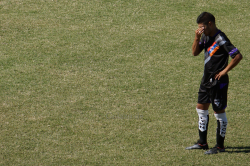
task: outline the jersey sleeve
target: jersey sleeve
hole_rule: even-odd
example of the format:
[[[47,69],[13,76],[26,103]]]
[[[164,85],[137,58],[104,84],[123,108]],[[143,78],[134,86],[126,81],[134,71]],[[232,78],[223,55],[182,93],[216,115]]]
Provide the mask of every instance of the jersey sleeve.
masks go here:
[[[224,45],[223,43],[223,46],[225,50],[228,54],[228,56],[229,54],[231,58],[234,59],[236,55],[240,53],[238,49],[231,43],[229,39],[228,40],[226,36],[225,38],[226,38]]]
[[[199,45],[200,50],[201,52],[204,48],[205,42],[204,43],[205,39],[205,35],[203,34],[200,40]]]

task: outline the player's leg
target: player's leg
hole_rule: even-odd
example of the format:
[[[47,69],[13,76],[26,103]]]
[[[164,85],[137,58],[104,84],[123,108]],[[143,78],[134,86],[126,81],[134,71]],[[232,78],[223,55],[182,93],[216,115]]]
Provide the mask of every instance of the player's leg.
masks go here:
[[[207,146],[207,135],[209,119],[209,112],[208,110],[210,103],[198,103],[196,109],[198,114],[199,120],[198,119],[199,131],[198,129],[199,133],[199,143],[204,146]]]
[[[217,151],[221,152],[225,152],[224,142],[225,138],[226,131],[227,127],[227,123],[228,123],[226,115],[225,110],[222,110],[218,112],[224,112],[222,113],[215,112],[215,114],[214,114],[217,120],[217,124],[216,137],[216,144],[213,148],[208,151],[205,152],[205,154],[215,154],[219,152]]]
[[[212,105],[214,110],[214,114],[217,120],[216,140],[216,144],[214,148],[206,152],[205,154],[214,154],[218,152],[223,152],[225,151],[224,144],[225,137],[227,126],[228,121],[227,120],[225,109],[227,106],[227,97],[228,83],[219,83],[216,90],[216,88],[215,87],[215,91],[211,98],[212,102]]]
[[[199,140],[192,146],[186,148],[187,150],[194,149],[208,149],[207,138],[207,134],[209,119],[209,115],[208,110],[210,103],[210,101],[205,88],[202,86],[201,85],[198,94],[198,103],[196,107],[196,110],[198,114],[199,119],[198,122]]]
[[[224,143],[227,126],[227,122],[228,123],[225,111],[224,109],[224,113],[216,113],[214,114],[217,120],[217,128],[216,137],[217,147],[221,149],[224,149]]]

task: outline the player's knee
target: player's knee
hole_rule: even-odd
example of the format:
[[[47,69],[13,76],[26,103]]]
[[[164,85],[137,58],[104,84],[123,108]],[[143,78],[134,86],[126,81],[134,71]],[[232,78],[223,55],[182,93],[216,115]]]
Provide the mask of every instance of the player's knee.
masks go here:
[[[221,110],[217,109],[219,110],[214,110],[214,113],[217,114],[225,113],[225,109]]]
[[[197,103],[197,104],[196,108],[199,109],[204,110],[208,110],[210,103],[202,103],[204,104]]]

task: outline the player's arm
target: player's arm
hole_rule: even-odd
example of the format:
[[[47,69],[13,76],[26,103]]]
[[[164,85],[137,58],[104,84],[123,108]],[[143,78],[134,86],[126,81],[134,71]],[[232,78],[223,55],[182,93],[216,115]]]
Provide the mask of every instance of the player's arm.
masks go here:
[[[237,66],[237,65],[242,59],[243,57],[239,52],[231,61],[228,65],[224,70],[217,74],[216,73],[215,79],[218,79],[219,80],[222,76],[226,74],[236,66]]]
[[[204,31],[204,28],[198,28],[195,32],[195,37],[192,47],[192,54],[195,56],[199,55],[202,50],[200,48],[199,44],[201,36]]]

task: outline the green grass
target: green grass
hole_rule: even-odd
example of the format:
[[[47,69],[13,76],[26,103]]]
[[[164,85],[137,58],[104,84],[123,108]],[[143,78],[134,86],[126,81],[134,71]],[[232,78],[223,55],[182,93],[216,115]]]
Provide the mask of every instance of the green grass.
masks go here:
[[[249,165],[250,142],[249,125],[250,110],[249,103],[250,94],[249,77],[249,44],[250,31],[248,25],[250,18],[250,3],[246,0],[224,0],[220,1],[190,0],[95,0],[91,1],[83,0],[40,0],[36,1],[28,0],[0,0],[0,7],[1,20],[0,29],[0,97],[0,165],[222,165]],[[203,56],[193,57],[191,51],[197,16],[204,11],[209,11],[215,15],[218,28],[225,32],[234,45],[240,50],[244,58],[238,66],[230,72],[230,85],[228,95],[227,117],[229,121],[225,144],[227,148],[226,153],[204,157],[203,151],[185,151],[185,147],[191,145],[198,137],[196,105],[198,89],[203,70]],[[216,121],[210,108],[210,119],[208,138],[208,142],[212,147],[215,143]]]

